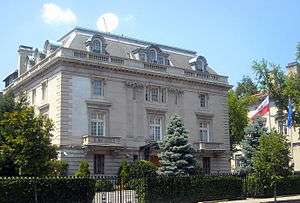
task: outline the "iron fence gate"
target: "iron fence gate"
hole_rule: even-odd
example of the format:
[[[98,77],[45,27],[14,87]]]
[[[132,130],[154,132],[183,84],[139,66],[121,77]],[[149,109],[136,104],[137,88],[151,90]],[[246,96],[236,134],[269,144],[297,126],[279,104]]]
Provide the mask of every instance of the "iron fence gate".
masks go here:
[[[139,198],[137,193],[135,189],[130,184],[126,183],[117,177],[115,176],[93,176],[95,177],[91,177],[96,180],[95,196],[93,200],[93,203],[137,203],[139,202]]]

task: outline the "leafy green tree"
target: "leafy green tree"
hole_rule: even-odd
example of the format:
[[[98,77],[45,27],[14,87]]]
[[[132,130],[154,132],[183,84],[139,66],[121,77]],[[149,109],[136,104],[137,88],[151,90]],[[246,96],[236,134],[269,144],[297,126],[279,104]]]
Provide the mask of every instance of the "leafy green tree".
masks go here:
[[[157,168],[154,164],[149,161],[145,160],[139,160],[137,161],[133,161],[135,162],[131,163],[128,176],[129,176],[130,179],[142,178],[147,177],[152,177],[156,175],[156,172]]]
[[[75,176],[80,177],[86,177],[90,176],[89,164],[88,164],[87,160],[81,160],[79,166],[78,170],[76,171]]]
[[[56,176],[65,176],[67,175],[68,163],[64,160],[51,160],[50,164],[51,166],[51,174],[49,175]]]
[[[277,108],[277,120],[282,123],[286,122],[287,116],[287,111],[289,98],[291,99],[295,106],[293,114],[294,122],[295,126],[300,124],[300,105],[299,103],[300,99],[299,94],[300,96],[300,76],[292,75],[285,75],[282,69],[279,65],[272,64],[265,60],[258,61],[260,62],[254,61],[254,62],[252,67],[256,74],[258,83],[259,85],[259,89],[264,92],[269,94],[272,100],[274,101]]]
[[[245,128],[248,124],[248,105],[252,103],[256,100],[256,96],[244,96],[238,97],[232,89],[228,93],[228,98],[229,118],[229,127],[230,141],[230,145],[232,150],[235,150],[235,146],[240,143],[240,141],[244,139],[245,132],[244,131]]]
[[[177,115],[173,115],[170,119],[167,129],[167,134],[164,138],[159,144],[160,151],[159,155],[160,161],[159,173],[166,175],[188,175],[194,173],[196,161],[194,157],[194,151],[192,147],[188,142],[188,133],[185,128],[182,119]]]
[[[257,86],[252,80],[249,76],[243,76],[243,77],[240,83],[239,81],[235,90],[235,92],[238,97],[249,96],[253,95],[258,92],[258,90]]]
[[[276,184],[282,179],[287,176],[291,174],[292,168],[289,166],[290,158],[289,146],[286,139],[283,135],[276,132],[277,131],[273,131],[269,134],[262,135],[259,141],[259,145],[255,153],[252,161],[253,165],[253,174],[256,180],[260,187],[263,191],[265,193],[272,188],[274,189],[274,196],[276,199]]]
[[[265,127],[263,119],[261,117],[257,117],[255,121],[254,122],[249,124],[245,129],[245,138],[241,143],[241,149],[242,155],[240,172],[244,173],[248,173],[252,171],[252,159],[255,152],[259,144],[259,138],[263,135],[267,133],[267,128]]]
[[[290,98],[294,108],[293,109],[293,117],[294,125],[296,126],[300,126],[300,75],[289,75],[286,79],[286,87],[284,90],[284,96],[285,94],[287,98]]]
[[[49,119],[39,115],[35,115],[33,108],[27,106],[27,104],[23,98],[19,98],[16,102],[11,95],[6,95],[1,98],[0,107],[1,114],[0,115],[0,175],[16,175],[39,176],[49,175],[50,171],[50,161],[56,158],[57,155],[55,147],[51,145],[50,139],[52,135],[53,125]]]

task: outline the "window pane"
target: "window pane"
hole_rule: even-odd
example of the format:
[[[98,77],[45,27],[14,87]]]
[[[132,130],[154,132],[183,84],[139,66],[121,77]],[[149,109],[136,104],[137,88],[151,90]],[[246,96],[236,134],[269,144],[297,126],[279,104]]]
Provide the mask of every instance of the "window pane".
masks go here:
[[[92,91],[93,95],[101,96],[102,94],[102,81],[100,80],[93,80],[92,83]]]
[[[97,132],[96,134],[96,127],[97,123],[92,121],[91,124],[91,134],[92,136],[96,136]]]
[[[158,95],[159,89],[157,88],[153,88],[152,87],[151,92],[152,101],[154,101],[158,102]]]
[[[103,154],[95,154],[94,157],[94,174],[104,174],[104,159],[105,161],[104,157],[105,158]]]
[[[202,94],[200,96],[200,107],[206,107],[206,95]]]
[[[162,64],[163,66],[164,62],[164,58],[161,56],[159,56],[158,59],[158,64]]]
[[[155,62],[156,60],[156,51],[152,49],[151,51],[150,49],[149,56],[149,61],[151,62]]]

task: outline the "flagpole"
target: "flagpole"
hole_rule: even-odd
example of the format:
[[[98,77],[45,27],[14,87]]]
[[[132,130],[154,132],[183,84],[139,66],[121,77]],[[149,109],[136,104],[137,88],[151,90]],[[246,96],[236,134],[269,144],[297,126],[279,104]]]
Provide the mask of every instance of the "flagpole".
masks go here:
[[[269,130],[271,133],[271,108],[270,104],[271,102],[269,97],[269,104],[268,102],[269,112]]]

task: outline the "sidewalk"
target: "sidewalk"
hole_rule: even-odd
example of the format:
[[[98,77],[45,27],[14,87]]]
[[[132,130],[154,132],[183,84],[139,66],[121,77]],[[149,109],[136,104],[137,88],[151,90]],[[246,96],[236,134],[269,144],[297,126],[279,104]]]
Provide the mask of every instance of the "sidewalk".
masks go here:
[[[248,198],[244,200],[225,201],[210,201],[210,203],[224,202],[235,203],[266,203],[273,202],[274,200],[274,198],[262,198],[258,199]],[[277,202],[284,203],[289,203],[287,202],[296,203],[300,202],[300,195],[296,195],[292,196],[281,196],[277,197]]]

